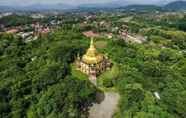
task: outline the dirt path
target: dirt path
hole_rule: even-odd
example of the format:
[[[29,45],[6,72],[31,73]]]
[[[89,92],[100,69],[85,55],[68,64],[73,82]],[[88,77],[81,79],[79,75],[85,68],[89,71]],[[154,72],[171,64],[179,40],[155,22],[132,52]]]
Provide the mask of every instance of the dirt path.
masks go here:
[[[112,92],[106,92],[106,93],[98,95],[98,99],[102,99],[101,102],[102,103],[97,103],[92,106],[89,111],[89,118],[112,118],[112,116],[117,108],[117,105],[120,97],[118,93]]]

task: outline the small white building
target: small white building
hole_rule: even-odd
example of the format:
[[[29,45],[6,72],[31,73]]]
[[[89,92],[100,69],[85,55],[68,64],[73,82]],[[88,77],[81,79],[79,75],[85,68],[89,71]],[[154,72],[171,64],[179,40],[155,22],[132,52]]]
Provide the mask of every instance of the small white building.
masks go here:
[[[154,92],[154,95],[159,101],[161,98],[158,92]]]

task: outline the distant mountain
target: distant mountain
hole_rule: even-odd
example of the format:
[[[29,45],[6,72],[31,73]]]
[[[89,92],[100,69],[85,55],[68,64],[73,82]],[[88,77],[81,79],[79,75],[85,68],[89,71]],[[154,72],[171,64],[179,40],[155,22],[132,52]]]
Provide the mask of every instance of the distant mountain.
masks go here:
[[[28,7],[23,7],[24,10],[36,10],[34,11],[43,10],[58,10],[71,9],[75,7],[67,4],[51,4],[53,5],[45,4],[33,4],[35,5],[26,6]]]
[[[9,6],[0,6],[0,12],[7,11],[17,11],[15,10],[24,11],[38,11],[55,10],[62,10],[79,9],[83,10],[96,9],[108,9],[106,8],[113,9],[118,8],[123,9],[127,11],[147,11],[164,10],[186,10],[186,1],[177,1],[169,3],[166,5],[162,5],[163,3],[159,6],[155,5],[141,5],[137,4],[135,5],[131,5],[130,2],[123,1],[119,0],[116,0],[116,1],[108,3],[96,4],[82,4],[78,6],[76,6],[65,4],[35,4],[27,6],[19,6],[15,7]]]
[[[129,5],[123,8],[124,9],[128,11],[149,11],[162,10],[162,7],[161,7],[154,5]]]
[[[0,12],[8,11],[13,10],[14,10],[14,8],[7,6],[0,6]]]
[[[77,7],[81,9],[82,7],[83,9],[86,8],[86,9],[89,8],[117,8],[118,6],[118,4],[84,4],[80,5]]]
[[[172,2],[164,6],[165,9],[172,10],[186,10],[186,1],[174,1],[176,2]]]
[[[119,0],[117,1],[105,4],[84,4],[79,6],[78,8],[98,8],[96,9],[103,8],[118,8],[123,9],[127,11],[151,11],[162,10],[160,11],[165,10],[163,11],[168,10],[186,10],[186,1],[177,1],[171,2],[167,4],[164,4],[167,2],[162,2],[162,3],[160,2],[155,5],[151,5],[135,4],[130,4],[130,2],[128,2]]]
[[[0,11],[13,11],[17,10],[22,11],[38,11],[53,10],[61,10],[72,9],[76,7],[71,5],[65,4],[51,4],[53,5],[49,4],[51,5],[47,4],[32,4],[34,5],[24,6],[0,6]]]
[[[127,2],[123,2],[119,0],[117,1],[106,3],[101,3],[97,4],[99,3],[95,4],[83,4],[78,6],[78,8],[114,8],[123,7],[129,5],[129,3]]]

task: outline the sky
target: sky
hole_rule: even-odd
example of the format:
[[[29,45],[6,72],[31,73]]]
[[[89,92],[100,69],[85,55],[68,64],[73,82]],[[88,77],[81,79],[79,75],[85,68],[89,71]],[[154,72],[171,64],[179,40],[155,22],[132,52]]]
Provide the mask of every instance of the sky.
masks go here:
[[[105,3],[114,2],[118,2],[118,1],[124,4],[126,1],[126,3],[135,4],[163,4],[174,1],[176,0],[0,0],[0,5],[9,5],[14,6],[18,5],[22,5],[26,6],[24,5],[39,4],[51,4],[62,3],[74,5],[84,4],[95,3]]]

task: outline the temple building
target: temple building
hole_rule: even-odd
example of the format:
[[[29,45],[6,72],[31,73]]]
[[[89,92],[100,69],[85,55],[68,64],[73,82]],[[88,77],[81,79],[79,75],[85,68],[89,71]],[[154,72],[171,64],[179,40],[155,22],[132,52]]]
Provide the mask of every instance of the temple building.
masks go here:
[[[103,72],[110,69],[112,65],[112,64],[108,58],[108,57],[100,53],[98,53],[96,49],[92,38],[91,41],[90,46],[89,48],[86,53],[86,54],[83,55],[81,59],[78,55],[78,57],[76,63],[77,69],[86,74],[90,76],[94,76],[95,77],[99,75]]]

